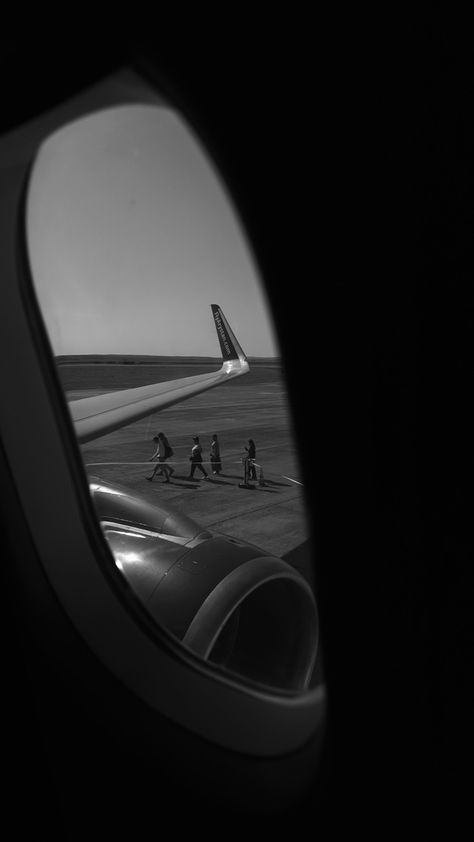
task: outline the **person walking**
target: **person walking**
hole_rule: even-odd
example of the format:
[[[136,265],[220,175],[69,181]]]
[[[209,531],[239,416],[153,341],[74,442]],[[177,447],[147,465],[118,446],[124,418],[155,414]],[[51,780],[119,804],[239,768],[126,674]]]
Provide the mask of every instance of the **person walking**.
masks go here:
[[[248,439],[248,448],[246,445],[245,449],[248,453],[249,467],[249,478],[253,480],[257,480],[257,475],[255,466],[256,454],[256,447],[253,439]]]
[[[164,464],[166,459],[173,455],[173,452],[167,438],[162,431],[158,435],[153,437],[153,441],[157,444],[156,450],[150,460],[151,462],[157,457],[157,462],[151,476],[145,478],[151,482],[157,473],[161,475],[164,473],[166,478],[163,482],[170,482],[169,478],[174,472],[174,468]]]
[[[214,475],[219,474],[222,470],[222,465],[220,457],[220,446],[218,440],[217,434],[213,434],[211,439],[210,450],[210,460],[213,472]]]
[[[209,476],[202,464],[203,461],[202,456],[202,447],[199,441],[199,437],[194,435],[193,440],[193,444],[190,458],[191,464],[190,474],[188,478],[191,479],[193,478],[196,468],[200,468],[199,469],[206,479],[209,479]]]

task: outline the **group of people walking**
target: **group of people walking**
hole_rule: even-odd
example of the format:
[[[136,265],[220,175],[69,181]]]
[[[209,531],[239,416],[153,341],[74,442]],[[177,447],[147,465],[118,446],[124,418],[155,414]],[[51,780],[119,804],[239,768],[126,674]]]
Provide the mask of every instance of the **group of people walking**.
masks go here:
[[[151,482],[156,475],[165,475],[164,482],[168,482],[175,471],[173,467],[165,464],[166,460],[173,456],[173,450],[165,434],[161,432],[152,438],[156,445],[156,450],[150,460],[156,462],[152,475],[145,478]],[[191,450],[190,461],[191,465],[188,479],[192,479],[197,468],[206,479],[210,479],[209,475],[203,464],[202,447],[198,436],[193,436],[193,444]],[[220,453],[220,447],[217,434],[213,434],[210,444],[210,462],[213,475],[219,475],[222,471],[222,463]],[[253,479],[257,478],[255,469],[256,449],[253,439],[249,439],[246,449],[249,466],[249,477]]]

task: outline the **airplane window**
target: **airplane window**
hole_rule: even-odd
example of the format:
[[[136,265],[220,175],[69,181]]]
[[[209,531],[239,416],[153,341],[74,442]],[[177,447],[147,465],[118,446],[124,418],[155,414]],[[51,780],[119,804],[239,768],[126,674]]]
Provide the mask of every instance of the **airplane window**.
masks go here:
[[[225,672],[263,686],[292,692],[314,687],[321,678],[317,606],[301,475],[276,337],[255,262],[229,198],[210,161],[184,120],[169,107],[136,103],[102,109],[62,126],[41,144],[30,177],[27,198],[27,242],[33,282],[80,447],[92,501],[119,578],[134,592],[147,614],[192,653]]]

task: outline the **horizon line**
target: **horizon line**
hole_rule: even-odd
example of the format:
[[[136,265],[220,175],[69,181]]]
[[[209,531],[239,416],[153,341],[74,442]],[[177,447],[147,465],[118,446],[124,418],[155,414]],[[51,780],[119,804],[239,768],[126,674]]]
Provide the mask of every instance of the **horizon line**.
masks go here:
[[[190,359],[215,361],[219,362],[222,359],[220,355],[203,355],[181,354],[168,354],[122,353],[93,353],[66,353],[53,355],[56,362],[66,359],[105,358],[138,359]],[[259,360],[272,360],[277,361],[281,360],[281,355],[246,355],[248,359]]]

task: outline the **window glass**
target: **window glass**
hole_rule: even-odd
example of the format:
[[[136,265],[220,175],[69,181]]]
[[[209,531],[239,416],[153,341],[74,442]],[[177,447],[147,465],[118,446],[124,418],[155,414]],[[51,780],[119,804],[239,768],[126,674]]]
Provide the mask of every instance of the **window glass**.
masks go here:
[[[117,570],[141,601],[145,611],[196,654],[232,673],[271,687],[301,691],[318,680],[317,616],[301,476],[277,342],[256,265],[228,194],[203,149],[183,119],[168,107],[131,104],[98,111],[64,126],[41,145],[32,171],[27,198],[27,239],[33,282],[76,430],[78,407],[84,407],[98,425],[88,437],[78,432],[82,458],[98,518]],[[154,383],[178,395],[177,401],[101,431],[99,419],[108,413],[107,400],[123,402],[127,412],[152,397]],[[191,388],[222,368],[227,339],[221,324],[246,355],[249,371],[207,390],[184,393],[182,377]],[[163,440],[162,432],[173,449],[163,465]],[[202,462],[190,461],[196,444],[202,447]]]

